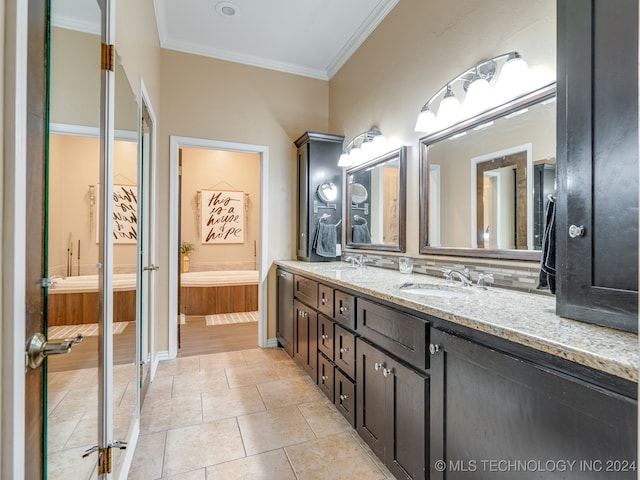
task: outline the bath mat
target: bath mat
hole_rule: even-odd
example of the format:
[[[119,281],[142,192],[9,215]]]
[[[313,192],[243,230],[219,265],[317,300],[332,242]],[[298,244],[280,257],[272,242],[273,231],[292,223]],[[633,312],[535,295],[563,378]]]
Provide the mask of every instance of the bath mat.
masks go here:
[[[254,322],[258,321],[258,312],[256,311],[254,312],[240,312],[223,314],[207,315],[206,318],[206,326],[211,326],[229,324]]]
[[[80,334],[84,336],[97,336],[99,332],[99,326],[96,322],[95,324],[67,325],[69,326],[55,326],[49,327],[48,333],[48,337],[54,339],[73,338]],[[113,334],[121,334],[127,326],[129,322],[117,322],[113,324]]]

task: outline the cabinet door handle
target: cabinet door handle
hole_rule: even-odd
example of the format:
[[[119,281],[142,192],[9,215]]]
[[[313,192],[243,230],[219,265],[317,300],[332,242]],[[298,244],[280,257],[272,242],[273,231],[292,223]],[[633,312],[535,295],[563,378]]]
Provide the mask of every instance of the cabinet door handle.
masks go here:
[[[343,401],[349,398],[350,397],[346,394],[341,394],[339,397],[341,401]]]
[[[340,347],[340,352],[343,353],[345,353],[349,351],[349,348],[347,347],[342,347],[341,349]]]
[[[301,311],[300,314],[301,318],[302,316],[303,318],[308,316],[308,312],[304,311]]]
[[[324,375],[322,375],[322,380],[324,381],[328,380],[329,377]]]
[[[431,355],[434,355],[440,351],[442,347],[440,346],[442,345],[434,344],[433,343],[429,345],[429,351]]]
[[[339,308],[341,314],[349,313],[347,312],[349,311],[347,307],[341,306],[340,309]]]
[[[384,368],[383,371],[383,376],[386,377],[390,376],[394,374],[394,369],[392,368]]]
[[[375,364],[374,362],[374,369],[375,371],[379,371],[379,370],[384,368],[385,366],[384,362],[380,363],[376,362]]]
[[[322,298],[321,301],[322,305],[326,305],[327,300],[325,299],[327,298]]]
[[[328,335],[324,334],[322,334],[321,337],[323,339],[328,339],[329,337]]]
[[[580,225],[578,226],[573,224],[569,227],[569,231],[568,231],[570,238],[577,238],[581,237],[585,235],[585,229],[584,225]]]

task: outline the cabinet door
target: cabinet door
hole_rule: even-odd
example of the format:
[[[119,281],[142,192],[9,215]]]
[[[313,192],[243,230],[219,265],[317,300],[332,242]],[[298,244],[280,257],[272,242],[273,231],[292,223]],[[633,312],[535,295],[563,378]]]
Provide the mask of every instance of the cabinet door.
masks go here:
[[[427,448],[429,396],[429,378],[412,370],[401,364],[388,358],[386,361],[387,365],[383,371],[383,376],[386,382],[387,398],[387,441],[385,447],[385,464],[397,479],[424,479],[429,476],[426,469],[427,453]]]
[[[311,377],[317,384],[317,313],[295,299],[294,303],[295,309],[294,341],[293,343],[294,359]]]
[[[328,399],[332,402],[334,402],[334,366],[327,357],[320,353],[318,353],[318,386],[323,392]]]
[[[558,140],[557,151],[558,181],[557,218],[557,311],[559,315],[634,332],[638,331],[638,68],[638,2],[623,0],[558,0]]]
[[[356,427],[355,419],[356,417],[356,390],[355,383],[350,378],[343,374],[337,367],[334,371],[334,403],[339,412],[345,417],[352,427]]]
[[[318,315],[318,350],[328,357],[332,362],[334,359],[334,322],[323,315]]]
[[[358,338],[356,342],[357,353],[356,414],[356,429],[359,434],[377,456],[383,460],[386,437],[386,395],[385,390],[386,380],[381,371],[385,366],[386,356],[378,349]]]
[[[334,343],[335,347],[334,360],[337,366],[352,378],[356,378],[356,371],[355,366],[356,362],[355,347],[355,337],[354,335],[338,325],[335,325],[335,339]]]
[[[279,343],[282,345],[285,351],[289,356],[293,356],[293,328],[294,324],[293,291],[293,274],[282,270],[278,269],[277,275],[278,309],[277,316],[277,335]]]
[[[453,480],[511,478],[522,480],[546,478],[561,478],[567,480],[599,479],[603,480],[634,479],[637,473],[631,470],[637,459],[637,401],[601,389],[458,337],[434,330],[432,334],[431,388],[431,421],[430,452],[431,478]],[[542,469],[554,467],[566,469],[547,477]],[[512,462],[500,464],[507,470],[498,470],[500,460]]]
[[[332,319],[334,316],[334,290],[330,287],[322,284],[318,284],[318,303],[317,307],[319,312],[323,313]]]

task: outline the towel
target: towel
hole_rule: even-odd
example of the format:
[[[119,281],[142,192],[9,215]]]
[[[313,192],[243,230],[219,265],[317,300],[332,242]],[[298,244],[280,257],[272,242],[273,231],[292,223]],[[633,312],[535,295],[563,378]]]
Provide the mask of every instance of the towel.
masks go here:
[[[357,224],[352,226],[352,239],[353,243],[371,243],[370,233],[366,224]]]
[[[545,221],[544,232],[542,242],[542,253],[539,278],[538,289],[544,289],[549,288],[550,292],[555,294],[556,288],[556,220],[556,204],[554,196],[550,196],[545,206]]]
[[[336,257],[337,229],[337,225],[327,224],[319,222],[317,227],[313,245],[318,255],[325,257]]]

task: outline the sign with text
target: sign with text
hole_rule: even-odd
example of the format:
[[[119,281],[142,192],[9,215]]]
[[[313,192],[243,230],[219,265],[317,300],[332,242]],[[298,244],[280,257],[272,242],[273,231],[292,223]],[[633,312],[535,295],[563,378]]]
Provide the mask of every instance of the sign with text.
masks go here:
[[[133,185],[122,185],[114,184],[113,191],[113,244],[135,244],[137,241],[137,186]],[[99,185],[96,185],[97,211],[99,213],[100,203],[100,192]],[[96,243],[99,243],[99,225],[96,221]]]
[[[215,244],[244,243],[244,192],[232,191],[202,190],[201,193],[201,232],[202,244]]]

